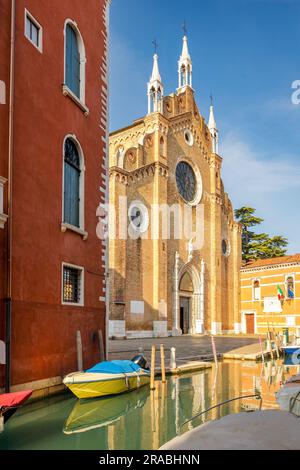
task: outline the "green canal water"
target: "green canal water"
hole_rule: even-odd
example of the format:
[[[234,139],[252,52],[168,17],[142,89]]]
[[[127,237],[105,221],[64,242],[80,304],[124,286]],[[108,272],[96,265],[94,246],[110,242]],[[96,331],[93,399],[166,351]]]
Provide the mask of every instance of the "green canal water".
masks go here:
[[[156,391],[150,392],[148,387],[118,396],[93,400],[78,400],[68,393],[31,404],[20,409],[6,425],[5,430],[0,436],[0,449],[61,450],[131,450],[138,449],[149,450],[156,449],[177,435],[181,434],[209,420],[218,419],[227,414],[258,409],[260,402],[254,398],[237,401],[212,411],[184,426],[184,422],[213,405],[231,398],[260,392],[263,399],[262,409],[277,408],[274,394],[280,387],[281,382],[289,376],[299,372],[299,366],[285,366],[279,361],[263,365],[252,363],[235,361],[221,363],[217,371],[213,368],[200,372],[169,378],[166,384],[157,383]]]

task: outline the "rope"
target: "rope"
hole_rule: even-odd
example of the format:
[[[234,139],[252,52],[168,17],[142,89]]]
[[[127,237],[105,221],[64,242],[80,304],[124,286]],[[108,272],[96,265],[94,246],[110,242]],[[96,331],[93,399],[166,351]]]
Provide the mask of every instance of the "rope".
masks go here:
[[[125,382],[128,390],[130,390],[130,382],[128,376],[127,377],[126,373],[124,373],[125,377]]]
[[[256,398],[260,400],[260,408],[259,408],[261,411],[262,403],[262,396],[259,394],[253,394],[255,395],[250,395],[242,396],[227,400],[223,402],[213,406],[197,414],[188,420],[184,422],[181,426],[181,428],[185,425],[189,423],[202,415],[214,409],[222,406],[231,402],[248,398]]]

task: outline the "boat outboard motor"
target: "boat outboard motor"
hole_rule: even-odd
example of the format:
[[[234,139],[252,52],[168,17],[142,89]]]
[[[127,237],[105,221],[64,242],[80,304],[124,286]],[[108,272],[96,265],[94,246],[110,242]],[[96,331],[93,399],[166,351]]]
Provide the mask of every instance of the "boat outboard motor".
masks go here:
[[[145,357],[142,355],[137,355],[132,359],[130,360],[134,363],[138,365],[143,369],[146,370],[148,369],[147,365],[147,361]]]

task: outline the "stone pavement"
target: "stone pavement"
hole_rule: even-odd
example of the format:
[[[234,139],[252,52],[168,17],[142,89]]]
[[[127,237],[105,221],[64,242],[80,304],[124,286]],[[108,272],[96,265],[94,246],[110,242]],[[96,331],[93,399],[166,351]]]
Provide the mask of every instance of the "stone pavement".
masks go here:
[[[276,410],[266,410],[247,413],[231,414],[219,420],[208,422],[181,436],[179,436],[164,445],[160,450],[265,450],[300,450],[299,435],[299,419],[287,412]]]
[[[150,359],[150,353],[152,345],[156,345],[157,349],[159,349],[160,344],[164,344],[166,351],[166,361],[170,356],[170,348],[176,347],[176,359],[186,359],[199,358],[199,356],[212,356],[212,351],[211,340],[210,336],[188,336],[161,338],[134,339],[124,340],[111,340],[109,343],[109,360],[118,359],[131,359],[139,350],[142,347],[148,360]],[[216,348],[218,354],[223,354],[232,350],[238,348],[252,344],[258,343],[258,338],[253,336],[226,336],[215,337]]]
[[[249,360],[256,361],[262,359],[261,352],[261,348],[259,342],[257,342],[252,344],[244,345],[243,346],[225,353],[224,354],[223,358],[226,359]],[[271,352],[264,347],[263,354],[264,352],[264,358],[267,359],[271,356]],[[272,351],[275,358],[277,357],[275,347],[273,347]]]

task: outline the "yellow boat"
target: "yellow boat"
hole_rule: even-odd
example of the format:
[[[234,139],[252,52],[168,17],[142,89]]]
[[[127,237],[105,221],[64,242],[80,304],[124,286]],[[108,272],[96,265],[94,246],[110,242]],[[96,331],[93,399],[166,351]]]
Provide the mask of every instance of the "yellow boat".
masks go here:
[[[116,422],[133,410],[143,407],[147,401],[150,392],[148,388],[144,388],[133,393],[127,393],[119,396],[117,400],[113,397],[104,397],[99,399],[87,400],[77,400],[74,407],[66,421],[63,431],[66,434],[70,434],[83,433],[104,427]]]
[[[95,398],[104,396],[115,395],[134,390],[146,385],[150,383],[150,372],[146,367],[146,361],[142,356],[138,356],[131,361],[105,361],[84,372],[77,372],[69,374],[64,378],[63,382],[75,396],[81,399]]]

